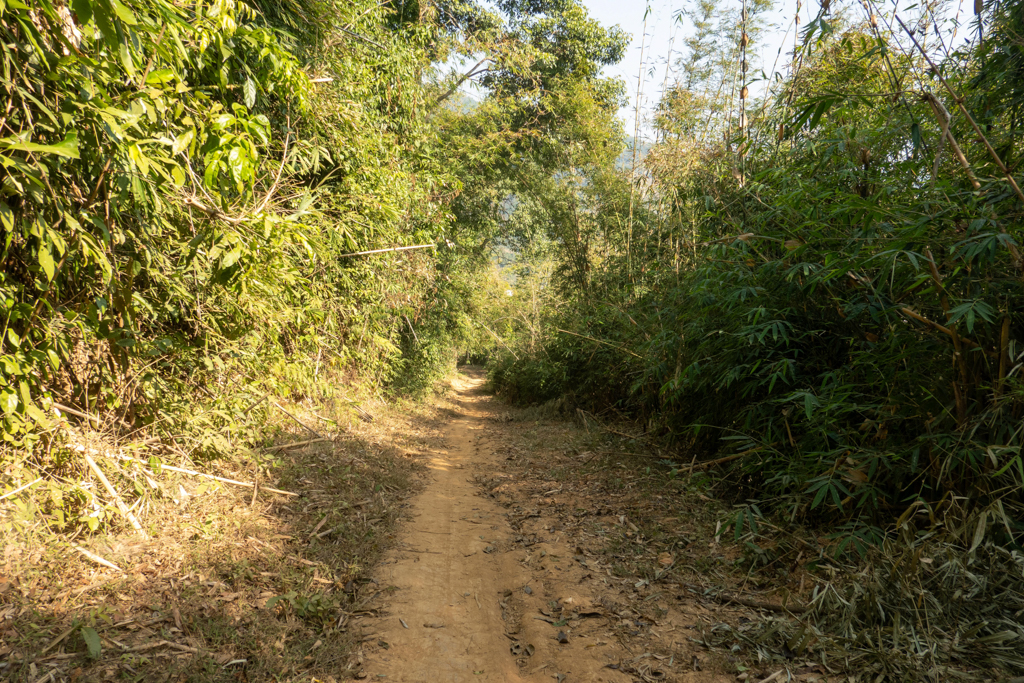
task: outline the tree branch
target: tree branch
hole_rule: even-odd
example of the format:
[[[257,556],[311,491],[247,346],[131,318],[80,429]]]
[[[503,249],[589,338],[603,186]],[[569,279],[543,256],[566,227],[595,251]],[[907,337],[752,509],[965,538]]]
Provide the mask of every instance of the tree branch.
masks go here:
[[[434,108],[450,97],[465,81],[474,76],[489,70],[485,69],[478,71],[479,67],[485,63],[494,61],[488,57],[479,61],[470,71],[465,74],[446,92],[434,101],[433,106]]]

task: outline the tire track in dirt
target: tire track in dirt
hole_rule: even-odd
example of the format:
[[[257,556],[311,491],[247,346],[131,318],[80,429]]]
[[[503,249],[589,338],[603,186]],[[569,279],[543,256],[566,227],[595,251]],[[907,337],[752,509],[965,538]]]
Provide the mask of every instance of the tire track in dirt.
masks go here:
[[[489,433],[487,418],[496,412],[492,398],[482,393],[483,374],[460,375],[453,383],[461,413],[449,423],[448,449],[429,454],[430,479],[424,491],[411,501],[411,520],[399,535],[399,541],[380,566],[375,577],[385,594],[380,606],[380,617],[363,622],[371,636],[364,644],[362,676],[368,679],[409,682],[514,681],[599,681],[619,683],[636,680],[623,672],[605,667],[630,656],[615,643],[591,638],[576,638],[559,611],[544,619],[544,606],[558,602],[580,606],[587,598],[571,594],[571,582],[555,583],[552,574],[562,574],[563,566],[533,560],[571,551],[553,546],[544,551],[517,546],[503,509],[492,499],[479,495],[480,488],[473,478],[497,472],[500,459],[493,450],[498,440]],[[559,632],[567,634],[568,643],[559,642]]]

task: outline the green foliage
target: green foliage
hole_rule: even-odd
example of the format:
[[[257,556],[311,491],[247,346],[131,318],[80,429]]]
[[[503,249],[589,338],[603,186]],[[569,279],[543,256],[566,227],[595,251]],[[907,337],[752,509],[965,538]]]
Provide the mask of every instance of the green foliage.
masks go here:
[[[592,22],[579,2],[421,5],[319,0],[279,3],[220,0],[176,3],[165,0],[74,0],[69,4],[0,0],[0,86],[4,96],[0,114],[0,303],[1,485],[6,490],[77,467],[76,430],[65,419],[78,413],[95,416],[82,425],[127,437],[171,435],[190,441],[192,458],[206,459],[260,440],[270,394],[328,400],[346,392],[353,379],[396,396],[420,396],[454,366],[456,352],[478,343],[489,255],[508,231],[500,206],[516,190],[568,168],[563,146],[598,154],[616,134],[612,116],[620,91],[598,71],[621,54],[625,38]],[[16,500],[21,522],[42,514],[58,528],[83,525],[96,532],[114,518],[88,491],[50,480],[40,489],[49,498]],[[474,55],[489,55],[480,77],[492,90],[478,110],[459,113],[439,106],[456,90],[430,66],[453,54]],[[354,252],[425,244],[435,248],[354,256]],[[524,177],[513,171],[522,163],[534,169]]]
[[[910,505],[926,502],[937,512],[919,525],[941,524],[952,540],[970,548],[975,530],[1002,543],[1016,543],[1022,529],[1024,387],[1021,383],[1024,329],[1020,252],[1022,207],[983,143],[958,115],[950,129],[966,156],[966,170],[943,138],[938,95],[914,98],[891,92],[893,83],[923,77],[938,94],[942,85],[920,56],[894,50],[890,36],[835,18],[818,17],[804,32],[799,65],[764,104],[745,136],[720,143],[722,102],[708,100],[700,88],[670,92],[663,104],[665,139],[644,162],[656,185],[651,194],[619,189],[588,168],[586,184],[564,194],[564,209],[544,213],[556,262],[550,282],[561,294],[540,315],[541,345],[526,350],[521,329],[511,353],[498,349],[491,373],[498,388],[523,401],[542,401],[564,391],[589,408],[633,414],[671,443],[707,458],[730,456],[736,498],[759,500],[727,520],[737,535],[754,531],[762,510],[799,520],[843,524],[836,550],[864,554]],[[984,45],[946,59],[940,69],[985,123],[985,134],[1012,160],[1019,127],[1019,2],[999,4]],[[693,72],[712,79],[701,44],[695,46]],[[978,515],[998,502],[1003,523]],[[573,210],[595,222],[596,230],[581,230]]]

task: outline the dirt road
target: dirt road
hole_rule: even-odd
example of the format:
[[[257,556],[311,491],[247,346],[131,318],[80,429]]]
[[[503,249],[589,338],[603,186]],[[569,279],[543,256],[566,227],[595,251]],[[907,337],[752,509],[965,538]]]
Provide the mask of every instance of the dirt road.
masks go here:
[[[412,501],[410,520],[400,534],[400,541],[376,576],[381,587],[395,587],[389,597],[384,598],[382,616],[365,625],[375,634],[368,643],[364,668],[368,678],[412,682],[509,681],[632,681],[631,677],[613,667],[624,655],[612,641],[584,635],[574,626],[589,603],[567,561],[572,552],[555,537],[525,546],[517,545],[504,508],[481,494],[477,480],[497,471],[500,460],[489,426],[497,407],[480,389],[484,381],[480,374],[462,375],[454,383],[461,412],[451,420],[448,436],[449,448],[429,454],[430,481],[423,492]]]

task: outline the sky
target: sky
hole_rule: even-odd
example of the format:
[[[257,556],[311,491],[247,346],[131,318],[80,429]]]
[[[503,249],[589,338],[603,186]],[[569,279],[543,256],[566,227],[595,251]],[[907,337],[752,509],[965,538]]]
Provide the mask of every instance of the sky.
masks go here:
[[[650,122],[651,114],[660,99],[670,48],[673,60],[678,59],[683,37],[691,28],[674,21],[675,13],[695,0],[582,0],[591,16],[606,26],[617,25],[633,37],[624,58],[619,64],[605,68],[605,75],[622,77],[626,82],[629,104],[620,110],[627,135],[634,135],[639,78],[642,72],[644,77],[639,99],[640,123],[638,130],[640,140],[649,139],[653,132]],[[775,8],[763,15],[768,25],[756,50],[759,54],[759,61],[766,74],[772,74],[772,65],[777,65],[775,71],[785,74],[791,59],[794,39],[792,20],[796,12],[797,0],[774,0]],[[943,42],[951,48],[972,36],[968,25],[973,19],[970,0],[945,0],[938,3],[935,10],[942,18],[939,24],[931,26],[941,32]],[[919,0],[869,0],[884,24],[890,22],[892,11],[897,10],[907,19],[920,13]],[[802,0],[800,27],[806,27],[819,11],[820,0]],[[756,98],[764,93],[767,82],[760,80],[749,85],[751,96]],[[839,2],[833,6],[849,6],[860,13],[860,2]],[[912,47],[902,34],[897,34],[896,39],[912,51]],[[724,4],[734,3],[738,7],[742,0],[725,0]],[[673,82],[671,72],[667,83]],[[752,71],[749,76],[760,76]]]
[[[690,28],[675,21],[675,14],[691,0],[650,0],[649,4],[632,0],[582,0],[591,16],[605,26],[618,25],[633,38],[622,61],[617,65],[606,67],[603,73],[626,80],[629,104],[620,110],[628,135],[633,135],[636,124],[636,105],[640,76],[643,75],[643,86],[640,90],[640,118],[639,137],[643,139],[651,134],[650,117],[659,100],[666,75],[666,69],[671,47],[672,61],[678,58],[683,38]],[[760,46],[761,62],[769,67],[774,63],[796,4],[792,3],[788,17],[784,17],[779,9],[768,14],[768,22],[774,26],[766,30],[764,44]],[[784,50],[779,60],[779,69],[789,62]],[[752,95],[759,95],[761,88],[751,86]],[[805,0],[802,20],[806,21],[806,6],[809,2]],[[793,37],[790,31],[786,44],[791,46]],[[667,83],[673,82],[671,72]]]
[[[686,21],[682,25],[674,19],[678,11],[696,0],[581,0],[591,16],[607,27],[617,25],[632,37],[621,63],[604,68],[605,75],[622,78],[626,83],[628,104],[619,111],[626,133],[631,136],[636,132],[641,140],[648,140],[653,136],[652,113],[660,100],[663,84],[673,82],[673,71],[669,73],[666,81],[666,66],[678,59],[685,35],[693,29]],[[759,59],[751,59],[752,64],[759,63],[766,74],[771,74],[773,65],[775,72],[786,73],[792,53],[794,38],[792,21],[796,10],[797,0],[774,0],[774,9],[762,15],[768,25],[762,36],[761,43],[755,46]],[[969,8],[971,0],[945,0],[938,3],[945,18],[938,26],[951,46],[967,38],[970,31],[952,29],[958,21],[967,22],[973,18]],[[895,8],[908,19],[920,0],[868,0],[881,14],[883,23],[891,19],[890,14]],[[805,27],[818,14],[820,0],[802,0],[800,26]],[[752,71],[748,75],[758,79],[749,85],[751,97],[756,98],[764,93],[766,82],[758,78],[761,73]],[[473,83],[467,81],[462,90],[472,97],[481,96]],[[852,5],[859,13],[860,3],[839,1],[833,6]],[[743,0],[724,0],[725,6],[732,2],[738,8]],[[901,34],[896,40],[906,41]]]

